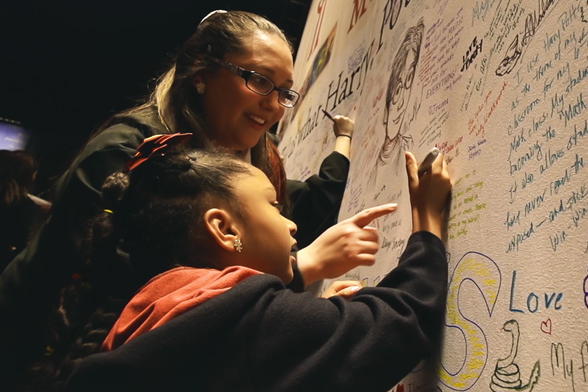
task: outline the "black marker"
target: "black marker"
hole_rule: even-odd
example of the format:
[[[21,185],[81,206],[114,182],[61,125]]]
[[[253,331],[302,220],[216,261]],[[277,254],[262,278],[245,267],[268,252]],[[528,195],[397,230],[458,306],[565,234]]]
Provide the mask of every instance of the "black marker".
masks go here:
[[[335,122],[334,117],[327,111],[323,109],[321,109],[326,116],[332,121]]]
[[[434,147],[427,155],[423,161],[418,165],[418,173],[419,177],[421,175],[431,168],[432,163],[435,161],[440,152],[438,148]]]

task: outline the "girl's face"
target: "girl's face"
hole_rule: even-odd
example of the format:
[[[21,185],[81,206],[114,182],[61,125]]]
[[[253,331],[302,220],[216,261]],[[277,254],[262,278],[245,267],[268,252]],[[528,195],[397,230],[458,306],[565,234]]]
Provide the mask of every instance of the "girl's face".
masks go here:
[[[235,192],[243,208],[242,214],[241,231],[242,251],[239,255],[239,264],[266,273],[275,275],[282,279],[285,283],[289,283],[293,277],[291,251],[297,241],[292,237],[296,231],[296,224],[281,215],[275,189],[264,173],[251,165],[252,175],[245,175],[238,177]]]
[[[202,76],[202,80],[205,84],[205,90],[203,96],[205,115],[212,139],[222,146],[241,151],[249,149],[257,144],[262,135],[281,119],[284,114],[286,108],[278,103],[278,91],[274,91],[265,97],[248,89],[245,79],[223,68],[216,72]],[[252,37],[244,39],[246,43],[243,52],[226,54],[224,60],[250,71],[255,71],[267,77],[279,88],[291,89],[293,82],[293,60],[288,46],[279,36],[258,31]]]

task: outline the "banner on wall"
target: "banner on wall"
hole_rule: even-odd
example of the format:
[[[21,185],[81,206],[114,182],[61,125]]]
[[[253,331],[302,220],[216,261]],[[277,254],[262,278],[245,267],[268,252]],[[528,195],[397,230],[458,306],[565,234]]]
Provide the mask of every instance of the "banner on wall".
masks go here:
[[[396,387],[394,391],[588,391],[588,106],[588,2],[584,0],[477,0],[469,2],[442,0],[314,0],[295,63],[294,88],[303,94],[297,107],[287,112],[278,129],[288,177],[301,180],[318,171],[321,161],[333,150],[332,124],[321,110],[352,117],[356,124],[351,153],[351,170],[339,218],[344,219],[368,207],[389,202],[399,202],[399,211],[373,223],[380,231],[381,242],[376,265],[351,271],[341,279],[356,279],[372,287],[397,263],[412,229],[403,151],[407,150],[422,158],[435,145],[443,152],[454,181],[447,243],[450,277],[443,347],[437,358],[428,359]]]

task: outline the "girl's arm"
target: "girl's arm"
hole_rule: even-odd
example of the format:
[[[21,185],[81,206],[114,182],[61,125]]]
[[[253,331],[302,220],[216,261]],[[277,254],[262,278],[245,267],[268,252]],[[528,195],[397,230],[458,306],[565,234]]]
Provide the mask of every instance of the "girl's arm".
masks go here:
[[[436,186],[438,199],[445,200],[450,188],[443,164],[437,161],[431,179],[410,179],[411,200],[417,202],[415,229],[396,267],[383,277],[378,286],[361,289],[349,301],[337,296],[328,299],[314,298],[309,294],[296,294],[286,289],[279,278],[269,275],[260,275],[249,278],[230,290],[111,352],[91,356],[83,360],[70,380],[68,391],[88,391],[97,390],[124,391],[131,387],[142,391],[171,390],[187,390],[195,385],[205,390],[297,391],[301,390],[370,391],[388,391],[422,360],[430,357],[439,338],[444,318],[448,276],[445,248],[436,233],[441,202],[425,194],[429,186]],[[412,171],[412,157],[407,156],[407,170]]]
[[[429,231],[412,234],[397,267],[384,277],[378,286],[359,290],[349,301],[337,296],[328,299],[314,298],[309,294],[296,294],[286,288],[278,278],[270,275],[260,275],[249,278],[230,290],[111,352],[89,356],[80,363],[70,379],[67,391],[123,391],[133,389],[145,391],[168,390],[189,390],[196,385],[203,390],[217,390],[270,391],[275,392],[317,390],[345,392],[389,390],[412,370],[421,360],[430,357],[441,329],[447,286],[447,265],[443,243]]]

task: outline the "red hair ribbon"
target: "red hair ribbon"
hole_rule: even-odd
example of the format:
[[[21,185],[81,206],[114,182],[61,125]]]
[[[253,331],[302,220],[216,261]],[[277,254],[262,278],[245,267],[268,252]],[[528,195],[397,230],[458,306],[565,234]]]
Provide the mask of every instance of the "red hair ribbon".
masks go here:
[[[170,147],[181,144],[189,140],[194,135],[191,133],[176,133],[172,134],[155,135],[145,139],[137,148],[137,152],[133,158],[127,162],[126,167],[127,171],[133,171],[144,162],[153,156],[157,151],[160,155],[164,155],[165,150]]]

